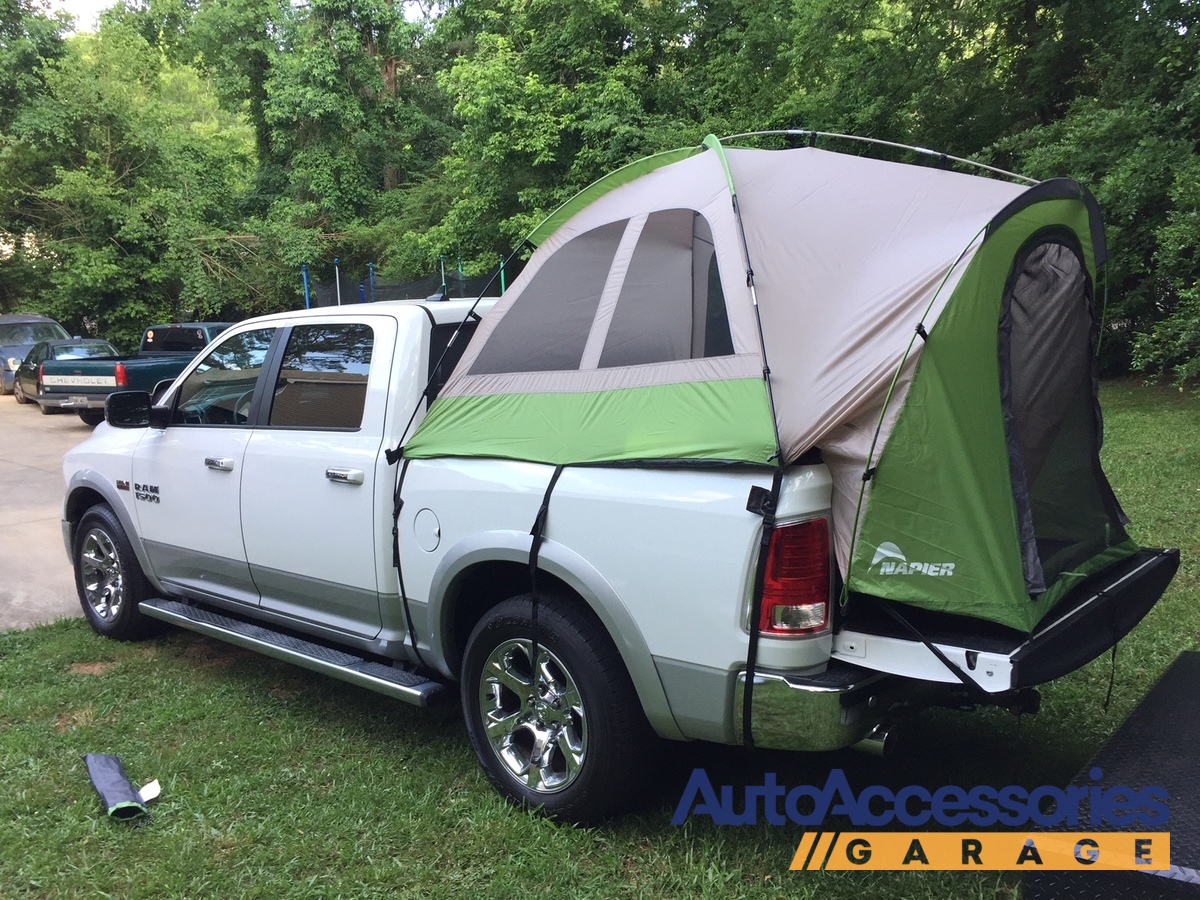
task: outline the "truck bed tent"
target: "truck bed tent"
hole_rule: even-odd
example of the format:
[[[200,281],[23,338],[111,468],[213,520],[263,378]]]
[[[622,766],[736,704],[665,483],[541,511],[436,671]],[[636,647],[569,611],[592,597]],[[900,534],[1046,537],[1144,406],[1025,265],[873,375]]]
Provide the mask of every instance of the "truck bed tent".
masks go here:
[[[790,464],[818,448],[834,476],[833,522],[839,567],[851,590],[1030,631],[1059,598],[1093,571],[1136,551],[1098,461],[1101,431],[1093,353],[1098,334],[1093,288],[1105,251],[1099,210],[1087,189],[1065,178],[1030,185],[807,148],[774,151],[723,147],[712,137],[703,144],[642,159],[596,182],[549,217],[529,239],[537,247],[519,278],[481,323],[449,381],[404,450],[407,457],[485,456],[567,465],[644,464]]]

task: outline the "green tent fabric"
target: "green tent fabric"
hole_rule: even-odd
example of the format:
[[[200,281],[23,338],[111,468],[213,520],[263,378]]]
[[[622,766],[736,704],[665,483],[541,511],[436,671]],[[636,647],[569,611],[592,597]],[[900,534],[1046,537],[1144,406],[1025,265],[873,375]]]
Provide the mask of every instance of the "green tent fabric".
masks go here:
[[[1027,582],[1002,394],[1002,362],[994,329],[980,327],[980,322],[999,323],[1011,271],[1023,245],[1037,237],[1075,242],[1085,258],[1089,279],[1094,281],[1095,266],[1088,207],[1080,201],[1058,199],[1030,206],[1003,222],[985,239],[931,332],[900,416],[874,473],[870,503],[850,570],[850,589],[937,610],[988,619],[1029,632],[1062,595],[1086,576],[1137,550],[1121,529],[1119,512],[1089,471],[1065,485],[1069,495],[1038,514],[1038,520],[1058,512],[1074,523],[1085,510],[1095,530],[1056,563],[1052,578],[1039,577],[1032,597]],[[1089,414],[1094,404],[1091,357],[1094,347],[1090,339],[1057,351],[1082,357],[1087,384],[1076,384],[1072,399],[1084,398]],[[1068,434],[1084,430],[1088,423],[1058,423]],[[1080,316],[1089,315],[1090,297],[1079,295]],[[1061,225],[1062,233],[1044,232],[1049,223]],[[1050,522],[1046,533],[1064,532]],[[1098,443],[1086,449],[1091,457],[1099,450]]]
[[[703,145],[660,154],[625,167],[581,192],[533,232],[537,248],[520,276],[479,325],[453,374],[404,450],[407,457],[488,456],[555,464],[790,464],[819,448],[835,480],[832,513],[838,562],[851,590],[1030,630],[1072,584],[1133,548],[1097,459],[1101,436],[1093,358],[1097,330],[1093,286],[1106,249],[1098,208],[1086,190],[1067,178],[1029,185],[806,148],[780,151],[723,148],[711,137]]]

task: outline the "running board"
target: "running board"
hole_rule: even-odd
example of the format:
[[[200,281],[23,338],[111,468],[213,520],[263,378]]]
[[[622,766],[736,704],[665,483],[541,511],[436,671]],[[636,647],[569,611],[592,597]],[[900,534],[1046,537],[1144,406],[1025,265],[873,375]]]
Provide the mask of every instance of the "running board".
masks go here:
[[[421,707],[430,706],[439,695],[447,692],[446,685],[411,672],[248,622],[174,600],[156,598],[140,602],[139,609],[145,615],[330,676]]]

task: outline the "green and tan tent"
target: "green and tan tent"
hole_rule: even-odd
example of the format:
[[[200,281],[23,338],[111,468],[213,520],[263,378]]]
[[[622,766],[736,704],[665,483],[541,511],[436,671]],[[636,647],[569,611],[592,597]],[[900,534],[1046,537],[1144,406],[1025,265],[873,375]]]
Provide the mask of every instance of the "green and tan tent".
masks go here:
[[[1087,575],[1135,551],[1097,458],[1102,434],[1093,361],[1098,332],[1094,287],[1106,250],[1098,208],[1087,190],[1068,178],[1027,184],[808,148],[781,150],[727,148],[711,137],[703,145],[648,157],[599,180],[550,216],[529,239],[536,248],[521,275],[478,327],[454,373],[405,449],[406,457],[483,456],[572,465],[654,463],[789,465],[818,449],[834,476],[833,520],[839,566],[851,590],[1031,630],[1054,603]]]

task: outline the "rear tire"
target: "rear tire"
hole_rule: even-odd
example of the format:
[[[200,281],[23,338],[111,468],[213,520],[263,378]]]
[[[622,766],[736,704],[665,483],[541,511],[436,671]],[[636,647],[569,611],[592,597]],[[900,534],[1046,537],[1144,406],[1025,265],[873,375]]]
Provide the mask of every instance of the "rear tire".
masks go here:
[[[57,414],[60,410],[56,407],[52,407],[44,404],[39,404],[39,409],[42,415],[48,415]]]
[[[26,404],[30,402],[29,398],[25,395],[18,379],[14,379],[13,395],[18,404]]]
[[[468,640],[462,672],[461,693],[467,729],[477,757],[493,785],[509,801],[562,821],[589,826],[626,809],[642,791],[649,769],[646,757],[654,738],[619,653],[598,622],[560,597],[542,597],[538,610],[537,659],[532,661],[532,602],[530,594],[509,599],[485,613]]]
[[[76,529],[72,554],[77,590],[85,617],[97,633],[118,640],[139,640],[160,631],[162,627],[160,622],[142,614],[138,608],[138,602],[154,595],[123,528],[112,509],[107,504],[99,504],[87,510]]]
[[[87,425],[92,427],[96,426],[105,420],[105,413],[103,409],[80,409],[77,412],[80,419]]]

